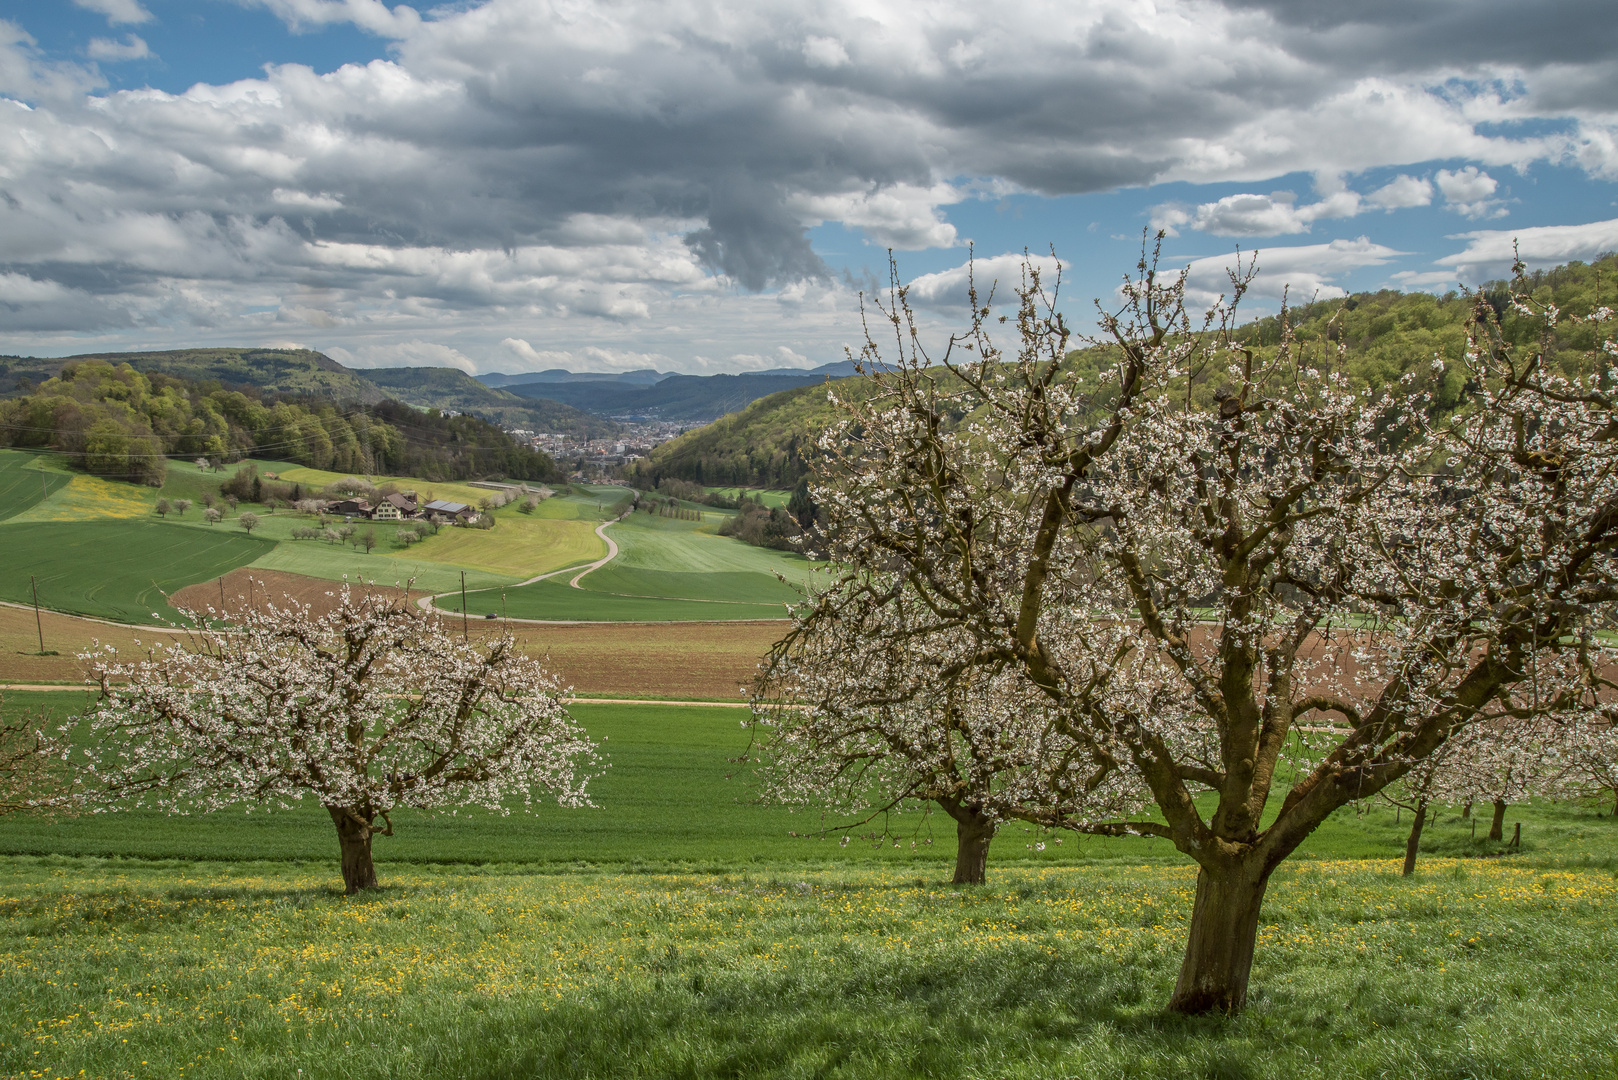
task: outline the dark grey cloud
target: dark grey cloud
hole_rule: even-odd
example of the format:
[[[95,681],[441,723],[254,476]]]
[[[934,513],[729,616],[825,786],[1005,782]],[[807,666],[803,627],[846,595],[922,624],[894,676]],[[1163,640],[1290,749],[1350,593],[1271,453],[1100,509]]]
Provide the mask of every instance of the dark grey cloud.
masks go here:
[[[1231,8],[1260,12],[1274,19],[1290,51],[1360,70],[1436,70],[1449,66],[1464,69],[1491,62],[1526,68],[1610,61],[1618,49],[1618,20],[1613,20],[1611,3],[1595,0],[1422,0],[1228,0]]]

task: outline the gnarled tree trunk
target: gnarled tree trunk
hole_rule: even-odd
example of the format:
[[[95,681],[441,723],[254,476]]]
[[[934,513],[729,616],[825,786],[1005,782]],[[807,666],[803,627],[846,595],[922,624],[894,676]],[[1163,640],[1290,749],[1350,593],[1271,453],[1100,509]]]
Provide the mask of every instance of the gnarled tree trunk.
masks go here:
[[[1505,801],[1496,800],[1493,805],[1493,816],[1488,838],[1495,841],[1503,841],[1503,829],[1505,813],[1508,805]]]
[[[1426,802],[1420,802],[1417,807],[1415,820],[1407,841],[1403,872],[1404,877],[1413,875],[1418,856],[1420,838],[1426,821],[1428,806]]]
[[[352,895],[362,890],[377,888],[377,879],[372,857],[371,846],[373,831],[370,825],[362,823],[363,816],[343,807],[327,806],[328,811],[337,829],[341,851],[341,866],[346,893]]]
[[[1244,1006],[1254,954],[1259,916],[1270,870],[1257,857],[1223,866],[1216,872],[1203,867],[1199,873],[1187,949],[1169,1008],[1180,1013],[1237,1012]]]
[[[951,803],[940,800],[940,804],[957,823],[958,846],[953,884],[984,884],[986,880],[986,865],[989,848],[998,826],[989,816],[976,809],[956,802]]]

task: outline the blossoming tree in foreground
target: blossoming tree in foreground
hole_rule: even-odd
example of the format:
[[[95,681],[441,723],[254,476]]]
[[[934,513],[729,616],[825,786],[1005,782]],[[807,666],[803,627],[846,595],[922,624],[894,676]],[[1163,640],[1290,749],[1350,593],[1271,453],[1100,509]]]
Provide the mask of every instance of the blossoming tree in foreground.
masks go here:
[[[1612,343],[1576,362],[1549,359],[1560,313],[1518,297],[1501,320],[1480,298],[1470,328],[1466,403],[1451,417],[1434,416],[1421,371],[1387,389],[1355,385],[1330,347],[1314,353],[1281,325],[1275,339],[1243,342],[1233,315],[1253,270],[1233,274],[1231,298],[1198,319],[1185,307],[1183,278],[1164,278],[1144,255],[1117,314],[1102,313],[1102,340],[1076,353],[1054,294],[1030,268],[1019,291],[1016,352],[1002,352],[989,333],[991,306],[972,293],[972,325],[935,357],[927,354],[902,288],[883,307],[898,348],[886,356],[869,340],[861,358],[873,381],[821,444],[829,457],[813,490],[826,512],[832,557],[846,570],[799,615],[801,641],[822,637],[818,660],[856,670],[895,635],[914,653],[949,657],[930,674],[933,701],[1007,671],[1043,699],[1040,737],[1098,774],[1147,788],[1162,821],[1063,815],[1071,829],[1165,837],[1200,868],[1187,948],[1171,1007],[1181,1011],[1238,1010],[1244,1002],[1268,877],[1337,808],[1375,794],[1473,725],[1586,716],[1601,696],[1599,638],[1618,599],[1618,449]],[[775,712],[770,742],[811,739],[820,716],[859,708],[860,676],[821,674],[793,689],[792,649],[776,651],[761,686],[806,707]],[[973,707],[988,718],[1014,711],[1021,690]],[[872,740],[889,737],[878,714],[867,709]]]
[[[468,643],[446,632],[437,618],[411,606],[405,593],[361,592],[345,585],[326,615],[297,604],[246,610],[225,630],[200,630],[184,641],[157,646],[146,658],[123,662],[108,646],[89,654],[103,695],[79,722],[89,726],[89,772],[98,779],[99,805],[109,808],[154,806],[174,812],[215,810],[245,801],[286,807],[308,796],[326,809],[339,835],[343,880],[349,894],[376,886],[371,837],[393,834],[391,811],[475,805],[503,815],[515,799],[527,806],[539,791],[567,806],[588,806],[585,785],[599,759],[594,746],[565,710],[557,680],[504,633]],[[215,612],[187,613],[202,627]]]

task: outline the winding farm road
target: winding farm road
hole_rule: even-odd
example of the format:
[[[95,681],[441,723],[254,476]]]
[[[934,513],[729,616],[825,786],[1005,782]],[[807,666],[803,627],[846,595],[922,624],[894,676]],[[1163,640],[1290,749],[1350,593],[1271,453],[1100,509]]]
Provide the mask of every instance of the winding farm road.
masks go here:
[[[504,588],[518,588],[560,575],[576,571],[569,582],[570,587],[583,590],[579,581],[589,573],[605,565],[617,556],[619,549],[617,544],[605,531],[610,525],[615,524],[634,511],[633,505],[626,512],[618,517],[600,524],[594,531],[606,543],[607,551],[605,556],[582,567],[566,567],[540,574]],[[451,590],[446,592],[420,598],[417,603],[422,610],[433,610],[434,601],[440,597],[457,595],[461,590]],[[467,592],[493,591],[492,587]],[[526,622],[539,620],[509,620]]]

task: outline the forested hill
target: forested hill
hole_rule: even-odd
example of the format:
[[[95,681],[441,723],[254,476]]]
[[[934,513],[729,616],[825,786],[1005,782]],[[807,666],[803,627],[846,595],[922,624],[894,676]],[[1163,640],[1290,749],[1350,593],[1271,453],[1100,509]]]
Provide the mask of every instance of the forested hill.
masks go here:
[[[1343,342],[1345,367],[1354,380],[1372,387],[1390,384],[1412,370],[1433,395],[1436,413],[1459,406],[1465,378],[1459,363],[1465,348],[1465,327],[1473,302],[1466,294],[1436,295],[1383,290],[1301,305],[1288,313],[1297,336],[1323,350]],[[780,392],[753,402],[746,408],[658,447],[633,473],[635,482],[647,487],[666,477],[714,485],[790,487],[806,474],[816,437],[835,417],[823,384]],[[1618,254],[1589,263],[1573,263],[1533,274],[1526,280],[1534,298],[1570,314],[1584,314],[1601,304],[1618,308]],[[1241,325],[1236,337],[1263,350],[1278,343],[1282,329],[1278,315]],[[1595,345],[1591,329],[1564,324],[1552,354],[1574,358]],[[1511,334],[1519,324],[1506,305],[1507,284],[1495,281],[1483,289]],[[1070,361],[1083,368],[1110,363],[1105,349],[1069,354]],[[858,376],[833,383],[841,395],[860,393]],[[1219,380],[1211,373],[1204,374],[1197,398],[1210,397]],[[1431,368],[1435,357],[1446,361],[1441,374]]]
[[[194,382],[216,382],[226,390],[253,389],[279,395],[294,394],[341,403],[373,404],[390,398],[421,407],[475,414],[506,427],[565,433],[588,439],[615,435],[620,426],[561,403],[531,400],[485,386],[456,368],[352,369],[317,351],[290,349],[206,348],[152,352],[97,353],[65,358],[0,357],[0,398],[29,393],[34,386],[57,376],[65,365],[100,359],[115,365],[126,363],[143,374],[171,376]]]
[[[167,457],[204,458],[227,462],[253,456],[270,457],[337,472],[408,475],[443,481],[498,476],[529,480],[551,480],[557,473],[548,455],[521,446],[497,426],[469,415],[449,416],[390,400],[341,406],[321,397],[263,394],[255,388],[227,391],[214,381],[198,382],[159,373],[147,374],[99,359],[67,363],[59,374],[22,395],[0,401],[0,446],[49,451],[94,474],[161,484]]]
[[[388,396],[362,376],[320,352],[300,349],[203,348],[167,351],[91,353],[63,358],[0,357],[0,395],[8,396],[28,392],[30,386],[56,377],[65,365],[90,360],[103,360],[115,365],[127,363],[137,371],[167,375],[191,381],[216,381],[228,389],[254,387],[267,392],[328,397],[341,401],[374,403]]]

